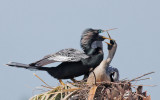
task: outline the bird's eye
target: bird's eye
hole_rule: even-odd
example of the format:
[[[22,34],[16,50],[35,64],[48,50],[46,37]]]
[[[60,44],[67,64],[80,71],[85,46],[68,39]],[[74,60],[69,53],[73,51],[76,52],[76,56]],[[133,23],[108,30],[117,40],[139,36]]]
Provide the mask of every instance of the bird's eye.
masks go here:
[[[98,30],[98,33],[102,33],[102,30]]]

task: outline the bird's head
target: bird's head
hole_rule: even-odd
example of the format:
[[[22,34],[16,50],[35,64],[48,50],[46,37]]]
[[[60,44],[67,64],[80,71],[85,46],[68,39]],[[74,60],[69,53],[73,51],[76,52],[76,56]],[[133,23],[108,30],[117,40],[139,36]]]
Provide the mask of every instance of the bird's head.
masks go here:
[[[109,75],[112,83],[113,82],[119,81],[119,73],[118,69],[111,66],[110,66],[108,67],[107,67],[106,71]]]
[[[116,46],[117,45],[115,40],[111,39],[113,40],[110,40],[110,44],[108,44],[108,50],[110,50],[114,47],[112,46]]]
[[[110,39],[100,35],[99,34],[106,31],[104,30],[98,29],[94,29],[90,28],[88,29],[86,29],[82,34],[80,42],[81,47],[84,51],[85,52],[86,52],[91,49],[95,49],[98,48],[102,49],[103,48],[102,43],[103,40],[108,39]]]
[[[110,43],[106,42],[108,45],[108,50],[110,50],[115,46],[116,48],[117,44],[116,41],[110,37],[112,36],[109,35],[109,32],[108,34],[110,41]]]

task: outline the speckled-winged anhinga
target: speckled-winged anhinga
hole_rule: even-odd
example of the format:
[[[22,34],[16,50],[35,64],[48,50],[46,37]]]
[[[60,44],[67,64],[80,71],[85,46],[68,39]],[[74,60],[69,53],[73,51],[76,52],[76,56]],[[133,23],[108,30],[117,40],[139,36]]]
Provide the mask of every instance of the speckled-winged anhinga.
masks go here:
[[[93,73],[90,73],[90,74],[87,81],[88,84],[95,84],[95,80],[97,82],[103,82],[107,81],[110,82],[114,82],[119,80],[119,74],[118,69],[110,66],[110,64],[113,58],[117,48],[117,44],[115,40],[111,39],[113,40],[110,40],[110,44],[112,45],[108,45],[108,55],[107,59],[102,61],[99,66],[96,67],[93,71]]]
[[[39,70],[46,71],[52,76],[60,81],[61,84],[63,84],[61,80],[62,79],[72,79],[75,77],[89,73],[90,68],[94,68],[99,65],[99,63],[103,60],[102,41],[105,39],[110,39],[100,35],[98,34],[101,33],[105,31],[106,30],[98,30],[92,29],[88,29],[84,31],[81,38],[81,47],[83,48],[84,52],[72,48],[66,49],[64,49],[56,53],[48,55],[41,59],[33,63],[29,64],[24,64],[13,62],[12,62],[6,65],[11,66],[22,68],[31,69],[35,69]],[[53,63],[56,62],[63,62],[56,67],[41,67],[46,65],[52,63]]]

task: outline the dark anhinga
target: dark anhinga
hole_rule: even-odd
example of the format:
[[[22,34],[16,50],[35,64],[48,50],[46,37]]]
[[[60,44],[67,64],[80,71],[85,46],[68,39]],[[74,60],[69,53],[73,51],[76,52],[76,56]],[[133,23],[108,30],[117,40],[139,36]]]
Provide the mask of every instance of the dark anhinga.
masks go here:
[[[81,42],[81,47],[83,48],[84,52],[72,48],[66,49],[64,49],[56,53],[48,55],[43,58],[42,59],[30,64],[24,64],[13,62],[12,62],[6,65],[11,66],[22,68],[31,69],[35,69],[39,70],[46,71],[52,76],[57,79],[62,83],[61,79],[72,79],[75,77],[89,73],[90,68],[94,68],[99,65],[102,60],[103,60],[102,41],[105,39],[110,39],[100,35],[98,34],[101,33],[105,31],[106,30],[100,30],[90,29],[86,29],[82,35]],[[63,62],[56,67],[41,67],[46,65],[52,63],[53,63],[56,62]]]
[[[113,58],[117,48],[117,44],[115,40],[111,39],[113,40],[110,40],[110,44],[112,45],[108,45],[108,55],[107,59],[102,61],[99,66],[98,66],[94,69],[93,73],[91,72],[88,78],[87,83],[90,84],[95,84],[95,82],[104,82],[106,81],[111,82],[118,81],[119,79],[119,74],[118,69],[110,66],[110,64]]]

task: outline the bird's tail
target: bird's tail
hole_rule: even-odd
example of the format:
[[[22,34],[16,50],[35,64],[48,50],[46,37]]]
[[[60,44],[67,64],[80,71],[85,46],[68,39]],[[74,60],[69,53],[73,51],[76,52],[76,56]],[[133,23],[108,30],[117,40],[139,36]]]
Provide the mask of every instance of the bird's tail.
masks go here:
[[[11,62],[5,65],[10,66],[19,68],[23,68],[31,70],[44,70],[45,71],[49,69],[46,67],[44,67],[32,66],[28,64],[24,64],[15,62]]]

